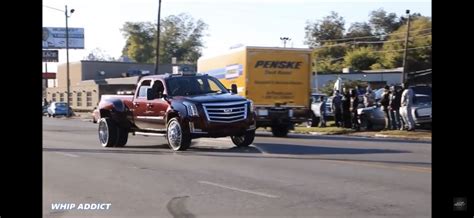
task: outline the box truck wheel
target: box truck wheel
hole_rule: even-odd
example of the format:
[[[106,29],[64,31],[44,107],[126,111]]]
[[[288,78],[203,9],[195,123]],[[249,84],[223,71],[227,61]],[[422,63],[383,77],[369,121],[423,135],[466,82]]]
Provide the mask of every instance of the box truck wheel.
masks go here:
[[[276,125],[272,126],[272,132],[273,136],[278,137],[286,137],[289,131],[288,125]]]

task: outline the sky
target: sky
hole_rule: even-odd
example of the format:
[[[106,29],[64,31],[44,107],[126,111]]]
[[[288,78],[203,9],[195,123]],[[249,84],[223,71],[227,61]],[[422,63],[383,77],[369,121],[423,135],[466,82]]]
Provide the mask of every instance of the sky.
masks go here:
[[[431,16],[431,0],[335,0],[176,0],[161,0],[161,18],[182,13],[187,13],[195,19],[200,19],[209,25],[204,38],[203,56],[214,55],[228,50],[234,45],[283,47],[283,42],[279,37],[289,37],[286,46],[297,48],[308,48],[304,43],[305,27],[308,21],[313,22],[321,19],[332,11],[336,12],[345,19],[347,31],[351,23],[368,21],[370,12],[381,8],[390,13],[395,13],[400,16],[405,14],[407,8],[413,13],[420,13],[425,16]],[[77,27],[84,28],[85,42],[85,49],[69,49],[69,62],[80,61],[94,49],[98,48],[111,57],[119,58],[125,43],[125,39],[119,29],[128,21],[135,22],[156,22],[158,15],[158,0],[43,0],[43,27],[65,27],[65,16],[63,12],[47,8],[51,7],[64,10],[65,6],[75,10],[68,20],[69,27]],[[59,64],[66,62],[66,53],[64,49],[59,49]],[[57,63],[47,63],[48,72],[57,72]],[[43,73],[45,68],[43,63]]]

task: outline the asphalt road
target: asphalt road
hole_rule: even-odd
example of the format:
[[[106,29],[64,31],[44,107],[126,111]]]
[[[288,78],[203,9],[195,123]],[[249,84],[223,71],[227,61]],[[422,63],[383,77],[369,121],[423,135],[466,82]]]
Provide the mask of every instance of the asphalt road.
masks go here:
[[[97,125],[90,122],[57,118],[43,118],[43,217],[248,217],[388,217],[431,217],[431,144],[427,142],[336,136],[319,136],[291,135],[287,138],[275,138],[266,133],[260,133],[250,148],[235,148],[229,138],[197,139],[188,151],[175,153],[169,150],[163,137],[130,136],[127,146],[123,148],[102,148],[98,142]],[[99,208],[86,210],[89,206]]]

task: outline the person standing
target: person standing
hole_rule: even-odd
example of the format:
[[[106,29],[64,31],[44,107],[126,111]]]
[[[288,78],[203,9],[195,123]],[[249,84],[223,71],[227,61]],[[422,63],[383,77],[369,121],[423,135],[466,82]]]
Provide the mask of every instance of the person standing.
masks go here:
[[[332,100],[332,110],[334,113],[336,126],[339,127],[343,127],[342,116],[342,97],[339,92],[339,90],[336,90],[334,96]]]
[[[397,130],[401,128],[402,127],[400,115],[401,93],[402,95],[400,88],[397,86],[392,86],[391,90],[390,99],[389,112],[390,118],[392,122],[392,130]]]
[[[412,116],[412,112],[413,98],[414,94],[412,89],[408,87],[408,84],[404,83],[403,86],[404,89],[401,96],[401,104],[400,113],[404,122],[406,126],[405,126],[408,131],[414,131],[415,129],[415,124]]]
[[[326,110],[326,104],[327,104],[325,96],[321,96],[320,99],[321,102],[319,110],[320,110],[320,117],[321,115],[320,122],[320,127],[326,127],[326,115],[327,117]]]
[[[360,102],[359,101],[358,94],[357,90],[353,89],[351,95],[351,100],[350,109],[352,125],[352,129],[355,129],[356,131],[360,131],[360,127],[358,117],[358,112],[357,110]]]
[[[342,97],[342,111],[343,127],[346,128],[351,128],[351,113],[350,109],[351,105],[351,100],[349,90],[348,90],[344,88],[344,94]]]
[[[364,96],[364,103],[365,107],[371,107],[375,105],[375,93],[370,89],[368,89]]]
[[[391,122],[389,114],[389,110],[390,96],[389,86],[385,86],[384,91],[381,96],[381,101],[380,101],[382,108],[383,113],[384,111],[385,125],[385,129],[387,130],[391,128]]]

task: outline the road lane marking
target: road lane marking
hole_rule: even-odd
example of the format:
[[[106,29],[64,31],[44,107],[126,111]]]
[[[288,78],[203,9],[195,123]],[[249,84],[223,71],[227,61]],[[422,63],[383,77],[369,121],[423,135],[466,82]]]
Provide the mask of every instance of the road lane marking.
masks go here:
[[[77,155],[68,153],[62,152],[54,152],[65,156],[74,157],[80,157]]]
[[[262,196],[270,198],[278,198],[279,196],[272,195],[260,192],[253,191],[249,190],[241,189],[234,187],[223,185],[206,181],[197,181],[202,184],[206,184],[215,186],[219,187],[236,191],[238,191],[251,194]]]
[[[252,144],[254,148],[255,148],[261,153],[264,155],[270,155],[266,152],[261,148],[256,145],[254,145]]]

